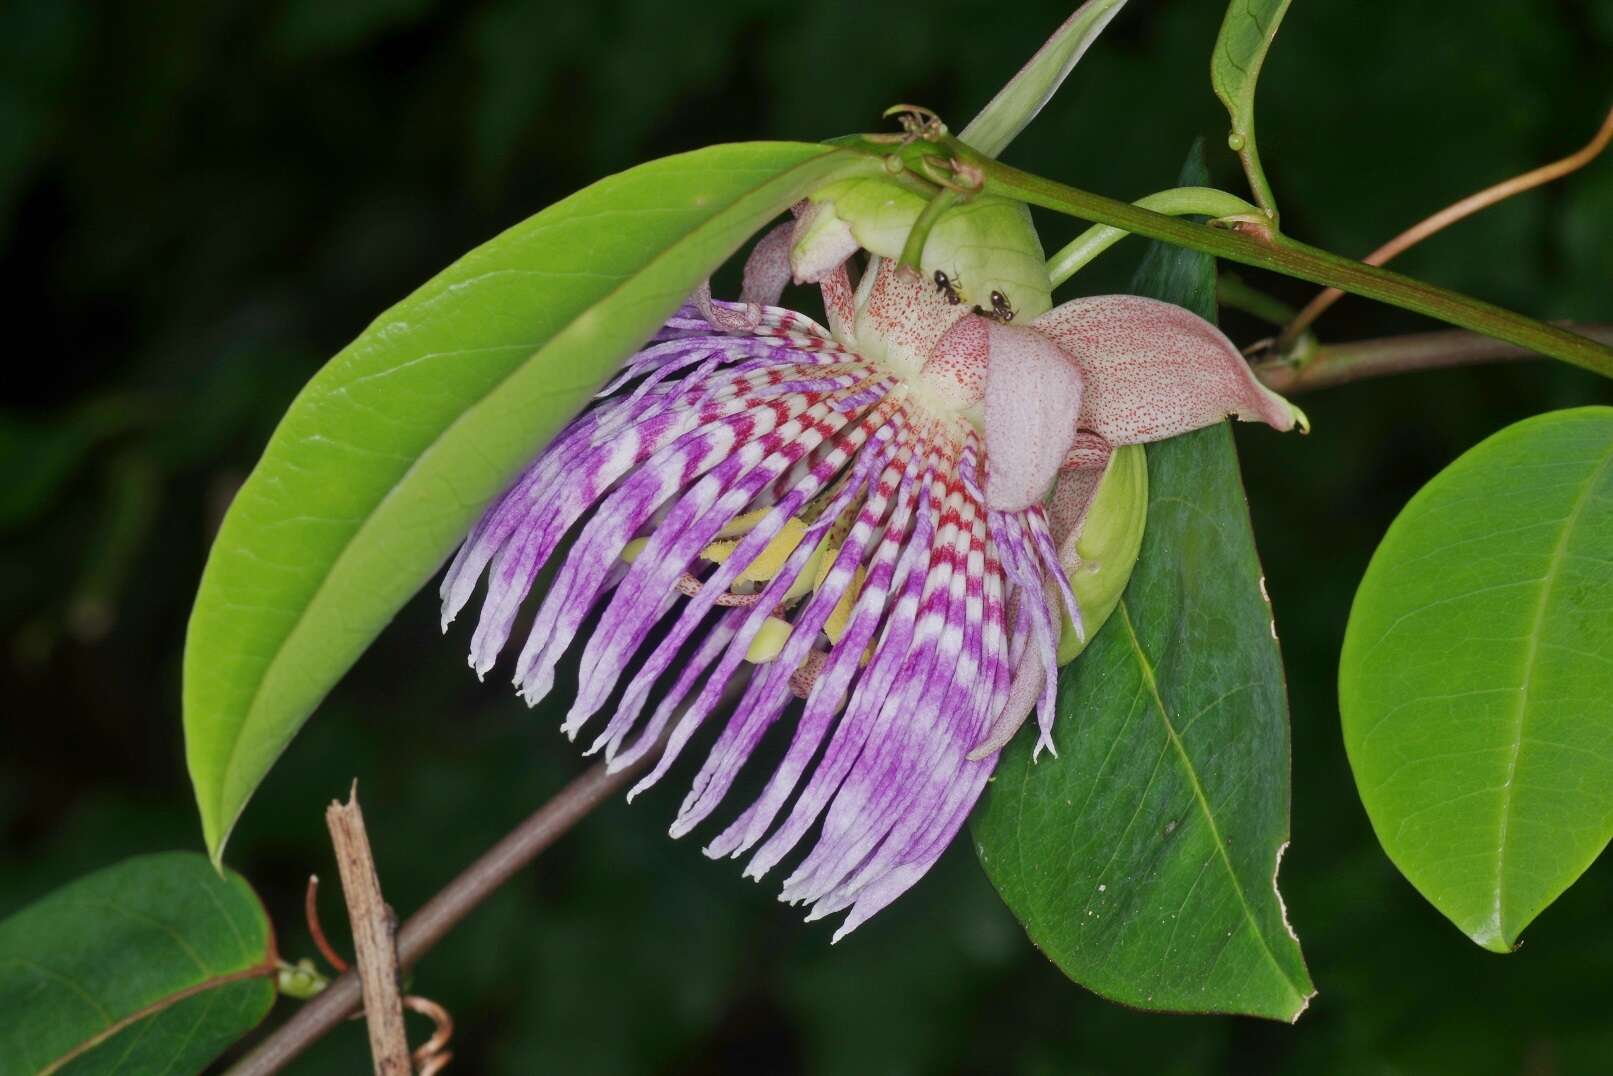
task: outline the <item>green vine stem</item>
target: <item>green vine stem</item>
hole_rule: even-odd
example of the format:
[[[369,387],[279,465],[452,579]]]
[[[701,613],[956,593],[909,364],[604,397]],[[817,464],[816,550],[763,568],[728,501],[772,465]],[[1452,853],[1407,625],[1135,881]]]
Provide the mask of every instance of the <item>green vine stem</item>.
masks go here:
[[[921,141],[902,148],[903,159],[916,168],[920,157],[954,157],[977,169],[986,191],[1061,213],[1323,285],[1330,286],[1420,313],[1613,378],[1613,348],[1572,332],[1394,272],[1369,266],[1270,232],[1246,221],[1239,229],[1211,227],[1094,194],[1012,168],[981,155],[946,135],[932,142]],[[840,144],[884,157],[890,147],[861,139],[848,139]]]
[[[923,250],[929,234],[942,214],[959,200],[959,194],[953,190],[943,189],[935,193],[922,211],[910,230],[899,259],[900,264],[920,271]]]
[[[1255,206],[1231,193],[1208,187],[1181,187],[1156,192],[1135,201],[1132,205],[1158,213],[1174,216],[1202,215],[1214,218],[1229,217],[1260,212]],[[1130,233],[1125,229],[1105,224],[1095,224],[1078,236],[1049,259],[1048,270],[1054,287],[1061,285],[1087,264]]]

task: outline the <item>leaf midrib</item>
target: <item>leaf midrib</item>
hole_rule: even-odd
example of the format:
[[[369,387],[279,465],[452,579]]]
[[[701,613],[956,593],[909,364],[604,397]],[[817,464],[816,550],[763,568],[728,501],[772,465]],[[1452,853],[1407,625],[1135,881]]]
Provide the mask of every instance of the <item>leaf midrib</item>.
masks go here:
[[[236,971],[209,976],[191,985],[169,993],[111,1023],[107,1027],[83,1040],[66,1052],[47,1063],[34,1076],[48,1076],[61,1070],[65,1065],[91,1051],[122,1031],[179,1003],[203,993],[255,978],[268,978],[276,973],[277,967],[272,958]]]
[[[1512,811],[1515,801],[1514,782],[1521,753],[1529,706],[1529,698],[1538,657],[1540,637],[1572,535],[1594,491],[1613,462],[1613,448],[1609,448],[1584,482],[1575,498],[1573,509],[1564,520],[1563,527],[1544,574],[1529,636],[1511,746],[1499,817],[1492,926],[1495,936],[1510,946],[1514,939],[1508,936],[1504,920],[1505,869]]]
[[[1198,806],[1209,828],[1217,855],[1223,865],[1247,923],[1259,945],[1263,956],[1290,990],[1296,1003],[1302,1006],[1308,996],[1276,958],[1248,901],[1231,862],[1212,810],[1197,775],[1196,769],[1169,717],[1159,689],[1155,673],[1131,619],[1127,600],[1123,596],[1117,608],[1126,629],[1128,640],[1168,738],[1180,761]]]

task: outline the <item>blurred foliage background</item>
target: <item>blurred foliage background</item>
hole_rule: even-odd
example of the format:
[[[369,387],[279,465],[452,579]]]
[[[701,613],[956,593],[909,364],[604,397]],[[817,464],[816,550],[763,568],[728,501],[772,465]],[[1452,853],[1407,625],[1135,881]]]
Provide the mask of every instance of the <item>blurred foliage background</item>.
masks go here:
[[[140,851],[201,846],[182,760],[177,683],[186,614],[213,527],[298,385],[377,312],[469,247],[589,181],[647,158],[728,139],[821,137],[878,127],[884,105],[922,101],[960,126],[1068,12],[1069,2],[713,3],[374,0],[85,4],[14,0],[0,7],[0,232],[10,353],[0,412],[0,656],[5,742],[0,758],[0,916],[80,873]],[[1381,854],[1357,801],[1337,730],[1333,675],[1349,601],[1374,544],[1410,493],[1453,457],[1505,423],[1551,408],[1610,399],[1606,383],[1567,368],[1525,364],[1373,382],[1305,399],[1317,431],[1304,441],[1240,429],[1250,498],[1285,650],[1293,703],[1293,837],[1281,884],[1321,994],[1297,1026],[1126,1011],[1067,983],[1031,946],[985,882],[965,841],[908,897],[840,945],[724,864],[663,836],[681,792],[676,775],[636,805],[603,808],[431,954],[414,983],[457,1017],[455,1073],[1591,1073],[1610,1069],[1613,870],[1601,862],[1504,959],[1478,950],[1418,897]],[[1279,35],[1260,93],[1261,148],[1292,234],[1358,256],[1433,208],[1581,145],[1609,105],[1613,5],[1603,0],[1441,0],[1389,5],[1299,0]],[[548,711],[527,712],[500,682],[479,685],[462,664],[469,629],[439,638],[430,595],[408,608],[296,741],[244,817],[229,851],[267,900],[288,958],[312,953],[299,905],[308,872],[333,876],[321,808],[359,777],[387,895],[404,915],[583,765]],[[1206,74],[1221,3],[1134,0],[1008,157],[1014,163],[1120,198],[1169,185],[1192,138],[1207,135],[1219,183],[1242,190]],[[1541,317],[1613,320],[1613,159],[1495,209],[1418,248],[1401,269]],[[1410,316],[1349,299],[1318,326],[1339,341],[1427,327]],[[292,1071],[362,1072],[365,1033],[348,1024]],[[1142,248],[1133,240],[1073,282],[1090,293],[1123,283]],[[1308,287],[1239,273],[1292,302]],[[1228,332],[1246,344],[1266,328],[1229,314]],[[1048,221],[1049,250],[1076,226]]]

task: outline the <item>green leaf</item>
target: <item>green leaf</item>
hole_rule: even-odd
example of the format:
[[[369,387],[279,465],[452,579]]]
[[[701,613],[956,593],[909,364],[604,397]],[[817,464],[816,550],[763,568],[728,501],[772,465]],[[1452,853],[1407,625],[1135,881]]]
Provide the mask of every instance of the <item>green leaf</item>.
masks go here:
[[[1230,0],[1211,59],[1211,81],[1215,92],[1228,110],[1232,125],[1227,144],[1240,156],[1257,202],[1275,216],[1275,203],[1260,164],[1255,135],[1254,107],[1256,86],[1260,70],[1291,0]]]
[[[1463,455],[1418,492],[1392,525],[1371,561],[1352,608],[1341,660],[1340,705],[1346,747],[1363,802],[1388,856],[1422,894],[1478,944],[1500,953],[1512,950],[1524,928],[1580,875],[1613,835],[1613,407],[1591,407],[1542,415],[1510,426]]]
[[[640,166],[590,186],[475,249],[383,315],[322,369],[295,400],[225,518],[203,576],[189,627],[184,666],[184,713],[188,762],[208,847],[216,860],[244,804],[302,723],[401,606],[436,571],[486,505],[678,305],[753,233],[820,183],[879,170],[877,159],[797,143],[752,143],[708,148]]]
[[[959,134],[961,140],[985,155],[995,158],[1028,125],[1053,96],[1087,49],[1124,5],[1125,0],[1089,0],[1067,19],[1019,71]]]
[[[1061,675],[1055,742],[1059,757],[1031,761],[1031,737],[1020,737],[1007,748],[972,827],[979,857],[994,885],[1035,942],[1069,977],[1100,994],[1135,1007],[1158,1010],[1235,1012],[1293,1021],[1314,992],[1274,882],[1288,833],[1289,753],[1285,683],[1229,427],[1224,423],[1147,447],[1149,512],[1140,558],[1119,606],[1082,655]],[[1214,270],[1209,257],[1154,244],[1133,289],[1214,316]]]
[[[197,1073],[263,1019],[273,1002],[276,959],[269,919],[252,889],[236,874],[219,875],[202,855],[166,853],[132,858],[72,882],[0,922],[0,1070],[8,1074]]]

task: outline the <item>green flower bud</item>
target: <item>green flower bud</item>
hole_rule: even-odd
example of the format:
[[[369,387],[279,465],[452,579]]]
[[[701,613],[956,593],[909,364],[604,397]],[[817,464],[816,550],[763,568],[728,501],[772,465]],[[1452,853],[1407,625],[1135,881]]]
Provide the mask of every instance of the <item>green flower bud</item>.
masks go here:
[[[1113,451],[1092,502],[1076,535],[1060,542],[1061,557],[1083,619],[1085,641],[1078,639],[1066,612],[1057,656],[1060,666],[1075,659],[1113,613],[1127,585],[1139,555],[1147,517],[1147,463],[1143,445],[1119,445]]]
[[[1001,306],[992,297],[1000,296],[1015,319],[1025,322],[1051,308],[1051,287],[1043,250],[1025,204],[993,196],[979,195],[965,199],[942,213],[931,229],[920,260],[923,276],[956,294],[960,302],[990,312]],[[816,263],[824,245],[841,243],[847,227],[859,246],[877,256],[897,260],[926,202],[923,196],[890,178],[865,177],[829,184],[810,195],[810,201],[831,211],[814,215],[811,225],[796,236],[791,252],[792,268]]]
[[[280,994],[302,1000],[306,1000],[319,994],[328,986],[329,980],[319,972],[311,959],[303,958],[294,965],[282,962],[277,972],[276,985]]]

